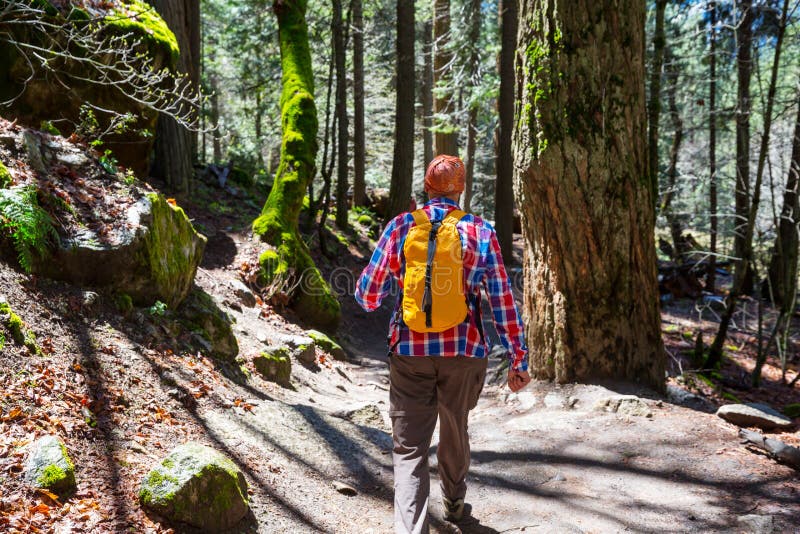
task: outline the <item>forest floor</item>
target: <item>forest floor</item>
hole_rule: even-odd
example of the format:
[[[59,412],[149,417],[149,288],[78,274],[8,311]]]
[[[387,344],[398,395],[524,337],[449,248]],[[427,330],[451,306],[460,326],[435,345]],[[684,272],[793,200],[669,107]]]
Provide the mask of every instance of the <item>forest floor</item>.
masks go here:
[[[251,363],[267,341],[305,330],[299,319],[273,301],[250,308],[239,305],[230,283],[246,272],[261,250],[248,229],[262,202],[236,189],[218,191],[202,184],[198,194],[180,202],[210,242],[195,282],[236,318],[235,329],[247,374],[201,355],[176,351],[157,318],[141,309],[121,316],[108,297],[88,298],[82,289],[22,274],[0,261],[0,293],[39,336],[45,355],[37,358],[10,344],[2,353],[0,419],[0,530],[15,532],[193,532],[180,526],[169,527],[143,512],[136,497],[142,476],[174,446],[192,438],[223,451],[241,467],[249,484],[251,513],[238,532],[296,532],[377,533],[392,532],[392,475],[385,338],[388,310],[366,315],[349,297],[343,296],[343,321],[337,336],[348,352],[348,362],[334,361],[318,351],[316,363],[306,366],[293,362],[291,388],[262,380]],[[436,471],[436,435],[430,458],[432,478],[432,527],[435,532],[494,533],[527,532],[794,532],[800,522],[800,480],[795,471],[741,446],[735,427],[712,414],[726,391],[744,400],[760,400],[777,406],[800,400],[800,388],[780,386],[776,361],[769,360],[762,389],[744,389],[742,375],[752,363],[752,332],[744,328],[731,337],[738,350],[729,350],[718,383],[694,379],[684,355],[698,329],[713,332],[713,323],[700,321],[690,304],[678,303],[663,310],[664,336],[672,360],[669,397],[625,384],[564,385],[536,382],[515,395],[505,387],[499,360],[492,360],[483,395],[470,420],[472,465],[468,478],[469,517],[457,527],[441,519]],[[23,485],[21,477],[25,445],[46,431],[62,436],[76,465],[77,493],[63,503]],[[325,272],[341,266],[356,276],[368,259],[370,242],[362,228],[328,240],[338,262],[316,257]],[[637,395],[646,401],[653,416],[630,416],[593,410],[595,400],[620,393]],[[773,436],[792,444],[800,444],[800,433],[796,430]],[[351,486],[356,493],[336,491],[338,482]],[[695,394],[679,405],[680,392]]]

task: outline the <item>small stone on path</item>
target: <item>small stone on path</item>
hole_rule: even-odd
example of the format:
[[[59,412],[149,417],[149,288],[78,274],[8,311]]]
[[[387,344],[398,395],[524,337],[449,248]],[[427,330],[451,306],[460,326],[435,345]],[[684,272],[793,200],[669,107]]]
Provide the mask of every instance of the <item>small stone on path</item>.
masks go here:
[[[733,424],[744,427],[753,426],[764,429],[787,428],[793,425],[793,421],[767,405],[758,403],[749,403],[747,404],[731,404],[722,406],[717,410],[716,414],[723,419]]]
[[[652,417],[652,412],[647,403],[638,397],[631,395],[617,395],[597,400],[592,408],[597,411],[602,411],[635,416]]]
[[[51,435],[45,435],[31,444],[28,460],[25,470],[25,478],[33,487],[42,488],[63,495],[71,493],[76,487],[73,463],[69,457],[64,443],[58,437]]]
[[[350,496],[355,496],[358,494],[357,490],[353,487],[345,483],[338,481],[333,481],[332,484],[334,488],[338,492],[345,495]]]

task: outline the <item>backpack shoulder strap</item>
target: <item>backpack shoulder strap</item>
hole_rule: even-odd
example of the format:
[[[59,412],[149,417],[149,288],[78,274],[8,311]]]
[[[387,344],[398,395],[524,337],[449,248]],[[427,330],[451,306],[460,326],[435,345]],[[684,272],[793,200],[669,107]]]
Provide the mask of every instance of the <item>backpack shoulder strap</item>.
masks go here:
[[[450,211],[445,218],[448,219],[454,219],[456,223],[457,222],[461,220],[468,215],[465,211],[459,209],[455,209],[451,211]]]
[[[429,222],[429,218],[424,209],[419,209],[412,212],[412,215],[414,219],[415,224],[418,226],[425,224]]]

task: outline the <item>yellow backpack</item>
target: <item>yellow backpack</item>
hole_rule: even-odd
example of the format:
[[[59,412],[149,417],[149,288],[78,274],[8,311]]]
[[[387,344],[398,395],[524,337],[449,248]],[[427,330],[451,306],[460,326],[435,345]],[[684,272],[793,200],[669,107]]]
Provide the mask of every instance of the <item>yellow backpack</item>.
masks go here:
[[[418,332],[442,332],[464,321],[469,313],[465,294],[462,251],[462,244],[455,224],[467,214],[460,210],[453,210],[441,221],[430,221],[425,211],[420,209],[412,213],[415,223],[407,235],[404,246],[405,268],[402,308],[403,321],[412,330]]]

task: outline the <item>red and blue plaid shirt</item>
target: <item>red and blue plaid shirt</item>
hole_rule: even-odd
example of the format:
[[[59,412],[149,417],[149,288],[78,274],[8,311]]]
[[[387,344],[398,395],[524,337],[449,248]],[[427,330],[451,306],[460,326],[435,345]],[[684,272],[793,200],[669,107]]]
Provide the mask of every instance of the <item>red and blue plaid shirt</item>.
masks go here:
[[[511,370],[527,371],[527,349],[524,339],[522,326],[512,293],[495,232],[492,226],[475,215],[469,214],[456,223],[462,241],[464,278],[467,294],[473,297],[471,301],[480,302],[481,288],[485,288],[491,308],[495,327],[509,355]],[[405,264],[403,251],[406,234],[415,223],[411,212],[406,212],[397,216],[387,224],[369,263],[363,271],[357,283],[355,298],[362,308],[368,311],[376,310],[391,290],[393,277],[402,291]],[[414,332],[397,319],[402,312],[397,306],[390,325],[389,344],[395,354],[414,356],[451,356],[486,357],[488,350],[486,340],[472,313],[464,322],[442,332]],[[440,220],[459,205],[448,198],[434,198],[425,204],[424,208],[430,220]]]

